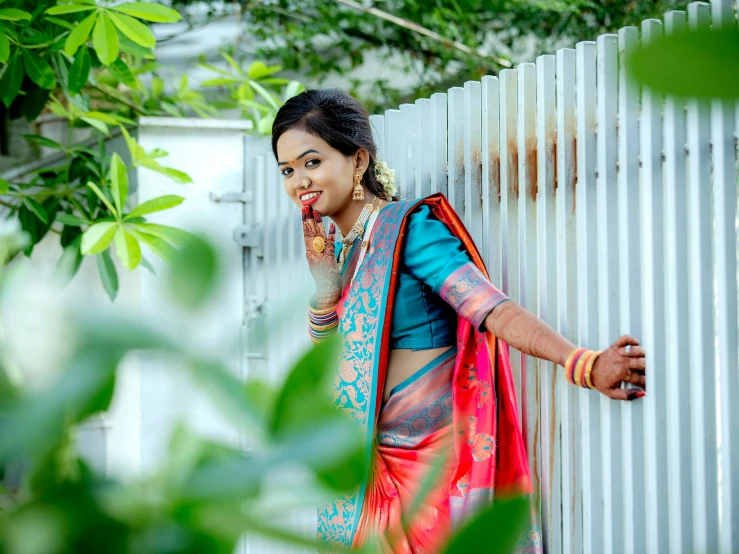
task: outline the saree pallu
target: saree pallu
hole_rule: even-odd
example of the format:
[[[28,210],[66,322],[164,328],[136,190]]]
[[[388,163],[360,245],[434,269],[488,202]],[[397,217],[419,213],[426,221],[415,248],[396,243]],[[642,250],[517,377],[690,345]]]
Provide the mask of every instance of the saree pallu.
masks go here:
[[[532,486],[518,417],[507,346],[491,334],[477,331],[463,318],[458,318],[456,347],[414,375],[407,387],[396,388],[385,406],[382,402],[389,349],[390,328],[407,217],[422,202],[430,206],[433,212],[463,244],[476,267],[487,277],[480,255],[461,221],[443,196],[439,193],[422,200],[396,202],[382,210],[374,227],[366,257],[338,307],[343,344],[333,391],[334,402],[355,419],[364,435],[370,474],[359,490],[318,509],[318,536],[325,552],[359,547],[371,536],[378,536],[384,551],[399,554],[438,552],[456,525],[493,501],[494,497],[531,494]],[[401,516],[407,509],[420,482],[438,454],[448,454],[437,485],[426,498],[417,516],[404,530],[400,525]],[[537,528],[533,528],[519,541],[518,552],[542,552]],[[470,288],[462,279],[444,294],[464,297]],[[479,301],[473,296],[462,298],[467,302]]]

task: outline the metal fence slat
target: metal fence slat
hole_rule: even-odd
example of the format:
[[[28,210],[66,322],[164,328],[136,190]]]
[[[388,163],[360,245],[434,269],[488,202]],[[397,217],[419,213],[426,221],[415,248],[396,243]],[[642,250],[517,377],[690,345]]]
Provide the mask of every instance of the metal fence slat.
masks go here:
[[[618,35],[620,56],[618,126],[618,227],[620,251],[629,253],[619,257],[619,316],[620,334],[629,334],[642,341],[641,301],[642,297],[641,260],[641,236],[639,226],[633,223],[638,220],[640,212],[639,153],[639,86],[627,78],[627,61],[638,46],[639,30],[635,27],[627,27],[620,30]],[[643,550],[646,539],[644,489],[644,431],[643,424],[644,402],[621,403],[621,460],[622,474],[629,477],[623,480],[622,493],[623,544],[624,554],[637,554]]]
[[[649,354],[649,391],[644,400],[645,497],[646,503],[647,553],[652,554],[668,551],[666,448],[666,389],[667,369],[665,365],[664,299],[664,262],[662,257],[664,252],[662,142],[662,117],[663,95],[645,88],[642,94],[642,105],[640,133],[640,147],[642,166],[640,194],[642,250],[642,322],[644,329],[642,345]],[[642,44],[648,44],[662,36],[662,22],[651,18],[642,23]]]
[[[554,55],[547,55],[536,58],[536,132],[537,174],[536,208],[538,276],[539,316],[550,325],[556,328],[558,307],[557,282],[556,173],[556,91],[555,82],[556,64]],[[561,552],[562,535],[561,459],[560,419],[557,407],[557,395],[559,368],[552,362],[540,361],[540,416],[542,525],[544,535],[548,537],[549,553]]]
[[[481,147],[482,133],[482,86],[480,82],[468,81],[464,86],[465,113],[464,128],[464,205],[465,209],[464,222],[466,227],[477,245],[482,245],[482,177],[481,173],[482,157]]]
[[[713,213],[715,229],[714,240],[717,319],[716,324],[719,398],[720,408],[720,510],[721,523],[720,536],[720,552],[726,553],[739,551],[739,422],[732,405],[739,396],[739,371],[737,360],[739,349],[737,278],[736,226],[737,204],[736,200],[737,178],[735,135],[736,127],[734,102],[727,100],[713,100],[711,107],[711,137],[713,160]],[[736,28],[737,24],[732,0],[714,0],[711,4],[714,29]]]
[[[482,129],[481,133],[482,165],[481,171],[482,203],[482,240],[481,249],[489,274],[492,283],[499,287],[501,282],[501,250],[500,203],[500,102],[499,81],[497,77],[485,76],[482,80]]]
[[[596,137],[595,133],[596,117],[596,42],[581,42],[576,45],[577,65],[577,171],[576,206],[578,269],[578,344],[591,349],[597,348],[598,330],[597,302],[598,298],[596,195]],[[581,480],[583,520],[583,549],[588,552],[600,552],[603,548],[603,486],[600,443],[600,400],[591,390],[578,390],[580,436],[582,445],[581,460]]]
[[[576,167],[577,160],[576,119],[576,49],[560,49],[556,55],[556,78],[557,112],[556,132],[557,174],[556,202],[557,214],[557,271],[558,297],[557,330],[573,342],[577,342],[578,335],[577,254],[576,217]],[[561,441],[562,543],[561,552],[582,552],[582,499],[579,478],[580,450],[578,405],[576,399],[578,391],[564,379],[564,374],[561,370],[558,379],[558,412],[561,418]]]
[[[718,552],[719,542],[717,425],[716,418],[716,357],[713,339],[715,330],[713,285],[714,281],[713,260],[712,190],[706,184],[711,182],[711,161],[710,142],[711,128],[710,102],[691,99],[688,103],[687,120],[688,172],[687,185],[688,205],[691,212],[687,218],[687,247],[688,289],[691,293],[688,298],[689,352],[689,395],[691,430],[691,457],[692,515],[694,530],[693,550],[697,552]],[[710,3],[694,2],[688,5],[688,21],[690,29],[708,29],[711,21]]]
[[[619,287],[618,265],[620,256],[618,229],[618,203],[617,174],[618,151],[617,130],[618,106],[618,35],[601,35],[597,41],[597,161],[598,173],[596,189],[597,235],[598,315],[598,349],[606,349],[618,337],[619,325],[618,293]],[[603,484],[603,550],[605,554],[621,553],[623,549],[622,489],[625,475],[620,470],[621,406],[604,395],[600,395],[600,436]]]
[[[465,169],[464,160],[464,145],[465,113],[464,109],[465,103],[465,93],[463,87],[454,87],[448,90],[448,128],[447,132],[448,148],[447,156],[448,164],[448,198],[456,213],[464,220],[465,215],[464,202]]]

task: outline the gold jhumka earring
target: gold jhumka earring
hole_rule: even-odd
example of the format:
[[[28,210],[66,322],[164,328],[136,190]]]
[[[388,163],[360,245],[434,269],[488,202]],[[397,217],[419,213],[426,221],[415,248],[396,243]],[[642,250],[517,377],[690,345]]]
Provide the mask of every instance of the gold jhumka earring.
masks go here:
[[[365,199],[364,192],[363,188],[361,184],[362,179],[362,175],[359,171],[354,174],[354,183],[353,194],[352,199],[361,201]]]

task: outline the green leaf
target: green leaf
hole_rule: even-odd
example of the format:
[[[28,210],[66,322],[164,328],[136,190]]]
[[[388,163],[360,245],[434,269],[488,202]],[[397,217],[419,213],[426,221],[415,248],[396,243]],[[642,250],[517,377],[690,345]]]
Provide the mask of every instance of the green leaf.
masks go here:
[[[97,254],[107,249],[113,239],[116,232],[117,226],[116,222],[105,221],[93,225],[84,232],[82,236],[81,247],[82,254]]]
[[[713,30],[683,31],[664,37],[638,49],[632,56],[628,62],[629,71],[638,81],[656,91],[678,97],[739,99],[739,29],[733,27],[729,29]]]
[[[259,133],[264,134],[262,135],[267,135],[271,134],[272,127],[274,123],[275,119],[275,115],[271,114],[260,119],[257,128]]]
[[[6,8],[4,9],[0,9],[0,20],[16,21],[23,20],[31,20],[32,18],[31,14],[27,12],[18,9],[12,8]]]
[[[120,48],[123,52],[146,59],[151,60],[155,59],[152,49],[145,48],[134,42],[125,36],[119,37]]]
[[[443,554],[468,554],[472,552],[484,552],[488,554],[509,554],[514,551],[515,547],[524,528],[530,507],[530,501],[526,496],[508,500],[496,498],[494,504],[489,508],[483,511],[469,521],[453,536]]]
[[[2,178],[0,178],[0,194],[4,194],[8,192],[9,190],[10,185],[8,181]]]
[[[108,209],[112,215],[118,217],[118,213],[114,207],[100,189],[92,182],[88,181],[87,185],[96,195],[103,203]]]
[[[240,75],[242,76],[246,76],[240,65],[231,57],[228,53],[222,52],[222,55],[233,69]]]
[[[291,81],[287,86],[284,92],[283,98],[285,102],[291,98],[299,94],[305,90],[304,86],[301,82],[297,81]]]
[[[70,31],[71,31],[75,28],[74,24],[61,18],[56,17],[47,15],[45,18],[47,22],[53,23]]]
[[[123,14],[117,14],[110,12],[109,16],[115,25],[123,34],[134,42],[146,48],[154,48],[156,44],[155,38],[152,32],[146,25],[131,17]]]
[[[25,134],[21,136],[26,139],[30,143],[34,143],[44,147],[56,149],[64,151],[66,150],[64,146],[57,142],[53,140],[43,136],[37,135],[31,135]]]
[[[51,15],[59,15],[79,12],[93,10],[98,7],[94,5],[76,4],[67,4],[65,5],[58,5],[50,8],[44,13]]]
[[[33,122],[41,113],[44,109],[47,103],[51,93],[51,90],[42,88],[35,86],[31,91],[26,91],[26,95],[23,101],[22,111],[24,116],[28,122]]]
[[[118,57],[119,47],[118,36],[114,24],[105,12],[101,12],[98,17],[97,21],[93,30],[93,45],[97,55],[101,62],[106,65],[110,64]]]
[[[200,85],[204,87],[217,86],[222,86],[227,85],[234,84],[240,81],[234,78],[228,78],[225,77],[221,78],[216,78],[204,80]]]
[[[193,181],[191,177],[186,173],[176,169],[167,167],[162,167],[160,165],[157,171],[171,178],[176,182],[182,184],[192,183]]]
[[[151,273],[156,276],[156,273],[155,269],[151,263],[146,257],[142,256],[141,261],[141,266],[145,268]]]
[[[278,66],[267,66],[264,62],[260,61],[254,61],[250,66],[247,74],[248,78],[253,79],[260,79],[268,76],[282,70],[282,67]]]
[[[269,105],[273,107],[275,111],[279,110],[279,105],[277,101],[272,94],[267,91],[264,87],[254,81],[250,81],[251,86],[253,87],[255,91],[267,101]]]
[[[66,40],[64,49],[66,54],[69,56],[74,56],[78,49],[87,42],[91,31],[97,19],[98,15],[97,13],[93,13],[81,22],[71,31]]]
[[[129,184],[126,165],[118,154],[114,153],[111,159],[110,172],[111,189],[114,202],[117,209],[117,213],[122,214],[128,197]]]
[[[272,114],[273,110],[267,106],[259,103],[252,100],[239,100],[239,104],[245,107],[255,109],[264,114]]]
[[[106,124],[98,119],[93,117],[93,118],[85,116],[81,116],[79,119],[87,123],[105,135],[109,137],[110,133]]]
[[[79,227],[87,225],[89,222],[84,219],[69,213],[61,213],[56,216],[56,221],[61,223],[65,225]]]
[[[130,87],[134,87],[136,82],[136,78],[127,64],[119,57],[110,64],[108,65],[108,69],[111,73],[114,76],[121,82]]]
[[[42,88],[48,89],[52,89],[56,86],[56,81],[53,70],[46,59],[40,56],[34,51],[27,49],[23,49],[22,52],[24,64],[26,72],[31,79]]]
[[[299,431],[305,429],[317,420],[326,416],[326,399],[330,398],[330,389],[334,376],[334,370],[338,361],[340,342],[336,336],[318,343],[307,351],[290,372],[276,400],[271,430],[275,436],[291,431]]]
[[[170,288],[176,300],[185,307],[193,309],[202,305],[212,294],[216,287],[219,270],[219,262],[214,248],[207,242],[197,237],[193,236],[173,258],[168,276]]]
[[[151,87],[152,94],[155,98],[159,98],[163,94],[165,86],[164,80],[158,77],[154,77],[152,80]]]
[[[181,15],[176,11],[157,4],[146,2],[135,2],[111,7],[112,10],[133,16],[137,18],[152,22],[167,23],[175,22],[181,20]]]
[[[164,210],[171,208],[180,204],[184,201],[183,197],[175,195],[165,195],[146,201],[138,206],[125,217],[129,219]]]
[[[0,96],[4,104],[9,107],[20,91],[24,75],[24,70],[19,55],[12,55],[0,80]]]
[[[75,56],[74,61],[71,66],[68,73],[68,89],[73,94],[78,94],[86,84],[88,79],[91,67],[91,59],[88,48],[84,47],[79,50]]]
[[[137,239],[130,233],[126,231],[123,227],[119,227],[116,232],[115,237],[115,245],[118,256],[124,267],[130,270],[135,269],[139,264],[141,260],[141,250]]]
[[[56,264],[55,274],[60,277],[67,283],[75,276],[78,271],[83,259],[83,255],[80,251],[81,235],[78,235],[68,246],[64,248],[63,252]],[[61,217],[57,217],[58,222]],[[64,216],[69,214],[60,214]]]
[[[102,284],[111,301],[114,301],[117,295],[119,285],[117,272],[111,256],[110,251],[106,249],[97,256],[96,257],[97,265]]]
[[[10,43],[4,31],[0,28],[0,63],[7,63],[10,55]]]
[[[168,263],[177,255],[177,249],[167,242],[166,241],[142,231],[136,229],[131,231],[139,240],[145,243],[151,250],[155,254]]]
[[[23,200],[23,204],[31,211],[45,224],[49,224],[49,219],[45,209],[38,201],[31,197],[25,197]]]
[[[163,239],[176,245],[181,246],[193,239],[194,235],[187,231],[169,226],[151,223],[145,222],[147,223],[132,223],[138,229],[156,237]]]

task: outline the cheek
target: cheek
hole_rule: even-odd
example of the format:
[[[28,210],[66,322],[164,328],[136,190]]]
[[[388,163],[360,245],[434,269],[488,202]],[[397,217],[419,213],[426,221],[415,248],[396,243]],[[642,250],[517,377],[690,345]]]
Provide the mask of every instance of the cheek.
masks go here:
[[[298,197],[298,193],[295,189],[291,184],[291,182],[283,177],[283,185],[285,192],[296,205],[297,206],[303,208]]]

